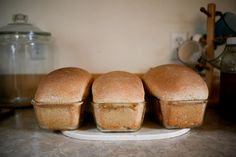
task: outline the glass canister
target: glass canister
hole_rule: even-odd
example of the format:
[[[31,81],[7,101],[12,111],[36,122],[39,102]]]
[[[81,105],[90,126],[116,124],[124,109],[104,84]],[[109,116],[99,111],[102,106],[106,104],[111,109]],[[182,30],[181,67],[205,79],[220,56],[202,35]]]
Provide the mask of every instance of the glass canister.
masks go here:
[[[225,49],[223,53],[220,65],[220,105],[222,110],[225,115],[233,120],[236,120],[235,112],[236,110],[236,37],[231,37],[227,39],[227,40]]]
[[[51,39],[51,33],[43,31],[33,25],[28,23],[28,19],[27,15],[21,14],[17,14],[13,15],[13,21],[14,22],[0,28],[0,107],[22,107],[31,106],[31,100],[36,90],[38,83],[43,76],[47,73],[53,69],[53,57]]]

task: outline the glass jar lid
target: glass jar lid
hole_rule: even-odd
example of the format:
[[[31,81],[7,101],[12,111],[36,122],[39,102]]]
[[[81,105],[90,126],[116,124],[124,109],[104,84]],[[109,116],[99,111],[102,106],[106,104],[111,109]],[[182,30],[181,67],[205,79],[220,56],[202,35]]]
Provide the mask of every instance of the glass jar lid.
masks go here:
[[[229,45],[236,45],[236,37],[229,37],[228,39],[227,37],[227,41],[226,44]]]
[[[51,36],[51,33],[42,31],[42,30],[29,23],[28,22],[28,16],[24,14],[16,14],[12,16],[13,23],[9,23],[8,25],[1,27],[0,28],[0,35],[18,34],[29,35],[36,35]]]

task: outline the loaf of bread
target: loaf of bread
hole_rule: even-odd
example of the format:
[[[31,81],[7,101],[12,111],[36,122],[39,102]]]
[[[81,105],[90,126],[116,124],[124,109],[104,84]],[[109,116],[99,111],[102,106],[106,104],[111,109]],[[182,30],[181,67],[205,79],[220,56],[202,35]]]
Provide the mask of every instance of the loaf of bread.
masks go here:
[[[90,73],[80,68],[72,67],[67,67],[65,68],[58,69],[49,73],[45,77],[39,84],[32,103],[34,107],[38,123],[40,127],[48,129],[59,130],[63,130],[74,129],[78,128],[83,118],[83,111],[86,100],[89,93],[92,81],[92,77]]]
[[[142,82],[140,78],[134,74],[122,71],[114,71],[102,75],[95,80],[92,86],[93,106],[96,123],[99,130],[105,132],[112,132],[133,131],[137,131],[141,127],[143,119],[145,109],[144,90]]]
[[[206,83],[200,75],[191,69],[183,65],[173,64],[164,64],[166,65],[161,65],[154,68],[151,68],[148,72],[144,74],[143,79],[144,85],[145,83],[145,88],[152,96],[156,98],[155,102],[156,108],[155,113],[166,128],[188,128],[200,126],[203,122],[205,110],[206,105],[208,96],[208,88]]]

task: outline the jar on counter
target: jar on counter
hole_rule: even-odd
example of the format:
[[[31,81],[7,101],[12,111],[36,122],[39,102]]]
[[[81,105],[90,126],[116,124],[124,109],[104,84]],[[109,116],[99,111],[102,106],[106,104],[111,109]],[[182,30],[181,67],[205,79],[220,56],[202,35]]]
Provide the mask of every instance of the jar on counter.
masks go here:
[[[220,106],[222,111],[226,116],[231,118],[236,119],[235,113],[236,109],[236,37],[231,37],[227,39],[227,41],[226,46],[221,59],[220,68]]]
[[[53,69],[53,57],[51,39],[51,33],[43,31],[33,25],[28,23],[28,19],[27,15],[21,14],[13,15],[13,21],[14,22],[0,28],[0,107],[20,107],[31,106],[31,100],[36,90],[38,84],[41,78],[47,73]]]

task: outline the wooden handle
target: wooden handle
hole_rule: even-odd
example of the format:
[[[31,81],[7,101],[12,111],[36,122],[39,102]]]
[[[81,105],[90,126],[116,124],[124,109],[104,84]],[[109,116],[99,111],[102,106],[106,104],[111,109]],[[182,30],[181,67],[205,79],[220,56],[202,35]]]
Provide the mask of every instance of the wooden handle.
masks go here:
[[[207,60],[210,60],[214,58],[214,39],[215,23],[216,6],[214,3],[210,3],[209,5],[208,3],[208,8],[207,12],[212,16],[209,17],[208,15],[207,22],[207,47],[206,54]],[[207,66],[210,68],[206,71],[206,79],[209,90],[210,93],[211,91],[213,76],[213,66],[208,63],[207,62]]]
[[[200,11],[204,13],[209,17],[211,17],[211,15],[203,6],[202,8],[201,6]]]

